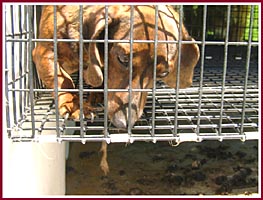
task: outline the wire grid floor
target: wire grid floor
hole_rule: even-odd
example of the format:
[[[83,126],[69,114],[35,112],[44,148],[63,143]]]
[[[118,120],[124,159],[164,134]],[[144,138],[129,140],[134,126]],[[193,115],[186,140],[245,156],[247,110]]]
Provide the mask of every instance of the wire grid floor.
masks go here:
[[[176,91],[159,82],[157,84],[157,90],[155,96],[156,109],[155,110],[155,128],[154,135],[152,135],[152,96],[151,92],[148,93],[147,102],[144,109],[143,115],[139,121],[137,121],[132,129],[132,133],[128,135],[127,130],[116,129],[109,122],[108,132],[110,137],[104,137],[104,116],[103,111],[97,114],[96,118],[92,121],[87,118],[84,122],[84,127],[80,127],[79,123],[71,120],[59,119],[59,134],[56,130],[56,117],[54,101],[49,93],[43,93],[40,98],[36,99],[34,109],[35,122],[32,122],[31,117],[30,108],[25,109],[24,118],[20,120],[18,124],[10,130],[13,141],[81,141],[84,143],[88,141],[99,141],[106,140],[109,144],[110,142],[159,141],[175,141],[175,143],[186,141],[237,139],[245,140],[249,138],[256,139],[260,138],[258,128],[259,124],[258,117],[259,104],[258,77],[258,68],[252,66],[249,71],[247,91],[244,91],[245,69],[240,67],[228,67],[226,77],[222,116],[220,125],[221,102],[222,94],[222,77],[223,72],[222,68],[214,67],[206,67],[204,71],[203,88],[201,99],[201,109],[200,116],[198,115],[199,101],[199,90],[200,68],[196,67],[193,85],[191,88],[179,90],[178,102],[176,102]],[[244,97],[244,92],[246,93],[245,116],[243,126],[243,131],[241,134],[242,113],[242,109]],[[175,104],[178,103],[178,116],[175,118]],[[175,119],[177,120],[177,135],[174,134],[174,129]],[[80,129],[83,129],[85,134],[81,136]],[[32,123],[35,123],[35,130],[32,130]],[[198,117],[200,117],[200,126],[198,127]]]

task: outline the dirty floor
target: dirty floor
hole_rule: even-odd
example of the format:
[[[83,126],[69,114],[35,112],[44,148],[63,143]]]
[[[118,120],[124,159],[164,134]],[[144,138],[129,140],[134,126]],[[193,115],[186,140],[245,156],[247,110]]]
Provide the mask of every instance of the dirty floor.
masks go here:
[[[240,141],[207,141],[199,143],[183,143],[176,147],[170,146],[168,142],[157,142],[156,144],[143,142],[137,142],[128,145],[121,143],[108,145],[108,161],[110,168],[109,174],[105,176],[99,166],[101,155],[99,152],[100,147],[100,143],[70,143],[70,150],[66,168],[67,173],[66,178],[66,191],[68,195],[241,195],[248,195],[258,193],[258,141],[247,141],[244,143]]]

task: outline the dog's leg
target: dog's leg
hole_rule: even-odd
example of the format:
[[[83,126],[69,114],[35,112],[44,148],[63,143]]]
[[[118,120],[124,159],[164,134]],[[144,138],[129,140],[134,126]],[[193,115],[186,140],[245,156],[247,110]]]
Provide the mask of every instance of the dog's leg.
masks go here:
[[[55,87],[54,82],[55,77],[54,66],[54,53],[48,44],[38,44],[36,48],[33,51],[33,58],[36,65],[39,76],[45,86],[45,87],[53,89]],[[61,116],[65,116],[68,112],[69,113],[71,118],[78,118],[79,116],[79,103],[78,96],[77,94],[73,94],[69,92],[58,92],[58,104],[59,112]],[[60,89],[64,88],[65,89],[71,89],[75,88],[73,81],[67,72],[61,67],[59,62],[57,62],[57,70],[58,88]],[[54,93],[53,91],[53,95],[54,97]]]
[[[109,173],[109,168],[107,160],[107,144],[104,140],[102,143],[102,145],[100,151],[102,152],[102,156],[100,164],[100,166],[105,175],[107,175],[108,171]]]

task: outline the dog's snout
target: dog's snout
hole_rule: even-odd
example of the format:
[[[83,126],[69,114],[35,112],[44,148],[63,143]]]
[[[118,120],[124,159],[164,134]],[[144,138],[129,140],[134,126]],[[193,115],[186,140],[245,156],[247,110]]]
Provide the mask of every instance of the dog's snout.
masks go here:
[[[111,121],[115,127],[120,128],[127,129],[129,122],[132,128],[135,122],[136,122],[138,118],[136,110],[132,108],[131,111],[131,116],[129,121],[128,107],[126,106],[122,109],[121,109],[115,113],[112,117]]]
[[[126,117],[122,111],[117,112],[113,117],[112,120],[113,125],[118,128],[126,128],[127,126],[127,121]]]

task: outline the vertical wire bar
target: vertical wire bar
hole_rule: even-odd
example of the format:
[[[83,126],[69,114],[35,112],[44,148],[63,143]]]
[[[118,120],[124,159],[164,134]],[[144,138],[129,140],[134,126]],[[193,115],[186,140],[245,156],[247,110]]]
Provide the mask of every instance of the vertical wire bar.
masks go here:
[[[182,29],[183,11],[183,6],[181,5],[179,9],[179,24],[178,47],[178,53],[177,72],[176,89],[176,96],[175,107],[174,124],[173,136],[176,137],[177,137],[178,133],[178,129],[177,131],[178,125],[178,119],[177,121],[178,113],[178,102],[179,96],[180,72],[181,58],[182,36]]]
[[[41,13],[41,9],[39,9],[37,8],[41,6],[39,5],[35,5],[37,6],[34,6],[34,33],[35,37],[38,37],[39,28],[38,26],[39,20],[38,20],[40,17]],[[36,78],[35,79],[35,87],[38,88],[42,88],[41,81],[39,78],[38,73],[36,69],[36,67],[34,67],[34,74]],[[35,92],[36,96],[39,96],[40,93],[39,92]],[[34,48],[35,46],[35,42],[33,47]]]
[[[22,63],[22,42],[20,42],[19,45],[19,78],[20,76],[19,81],[19,88],[22,89],[23,89],[22,82],[22,72],[23,68]],[[23,35],[22,30],[23,32],[22,25],[21,12],[22,8],[21,7],[23,6],[19,5],[18,9],[19,25],[19,34],[20,32],[19,38],[22,39]],[[19,94],[19,115],[22,116],[22,114],[24,106],[22,99],[23,93],[25,92],[20,91]]]
[[[29,76],[29,93],[30,99],[29,97],[30,103],[31,118],[32,128],[32,138],[36,137],[35,136],[35,124],[34,107],[34,102],[33,79],[33,64],[32,55],[30,54],[28,54]],[[28,51],[31,52],[32,52],[33,48],[32,43],[33,34],[32,19],[32,6],[28,6],[28,25],[29,29],[28,36]]]
[[[104,135],[107,139],[109,137],[108,128],[108,115],[107,117],[108,109],[108,16],[108,7],[106,4],[105,9],[105,28],[104,45]]]
[[[229,39],[230,21],[231,9],[231,5],[228,5],[227,10],[227,22],[226,33],[224,49],[224,60],[222,80],[221,98],[220,112],[219,125],[218,135],[222,135],[222,131],[223,113],[224,104],[225,88],[226,76],[227,68],[228,50]]]
[[[15,89],[15,68],[16,70],[15,63],[16,65],[15,58],[15,42],[12,42],[11,49],[12,63],[11,61],[12,69],[12,88]],[[14,29],[15,23],[15,13],[17,12],[14,12],[15,7],[11,5],[11,23],[11,31],[13,39],[15,39],[15,27]],[[16,100],[16,93],[14,90],[12,93],[12,102],[13,110],[14,124],[17,124],[17,117]]]
[[[80,108],[79,106],[80,112],[80,117],[79,115],[80,123],[80,134],[81,138],[84,138],[84,131],[83,110],[83,7],[84,6],[80,5],[79,10],[79,35],[80,33],[79,38],[79,102]]]
[[[24,73],[28,75],[26,76],[24,81],[25,87],[27,90],[29,87],[29,83],[30,85],[29,78],[29,74],[30,72],[28,62],[28,54],[29,54],[28,52],[29,48],[28,43],[26,43],[24,48],[25,56],[24,55],[25,59],[24,66],[25,70],[24,68]],[[27,14],[28,16],[28,9],[29,11],[28,7],[30,7],[25,5],[24,15],[25,17],[25,21],[24,28],[26,32],[25,39],[27,39],[27,35],[29,34],[29,24]],[[26,96],[25,94],[25,97],[26,107],[29,107],[30,101],[30,95],[28,92]]]
[[[28,68],[27,61],[28,53],[27,49],[27,45],[25,42],[24,47],[24,61],[23,65],[24,69],[23,73],[26,74],[27,74],[27,76],[24,77],[24,88],[27,89],[28,87],[27,83],[28,77],[28,69],[27,66]],[[28,26],[26,17],[27,11],[27,7],[28,6],[24,5],[24,28],[23,28],[25,32],[29,29],[27,29]],[[25,107],[28,107],[29,103],[28,93],[25,93],[24,98],[24,103]],[[26,36],[23,37],[26,38]]]
[[[5,61],[5,94],[6,106],[5,104],[6,110],[6,122],[7,128],[10,128],[10,107],[9,103],[8,86],[9,73],[7,58],[7,40],[6,42],[7,38],[6,39],[7,35],[7,8],[5,5],[5,16],[4,14],[5,18],[5,59],[4,57]],[[8,131],[8,136],[10,139],[11,135],[11,131]]]
[[[246,102],[246,98],[247,90],[248,80],[249,72],[251,51],[252,37],[253,24],[254,18],[254,6],[255,5],[251,6],[250,17],[250,19],[249,36],[247,49],[246,62],[246,71],[244,83],[244,91],[243,98],[242,109],[241,124],[240,131],[240,135],[244,135],[244,126],[245,116]]]
[[[157,57],[158,39],[158,5],[156,5],[155,8],[155,20],[154,43],[154,55],[153,72],[153,80],[152,97],[152,123],[151,136],[154,137],[155,135],[155,116],[156,106],[155,102],[156,90],[156,75],[157,61]],[[153,138],[153,142],[157,142],[155,140],[157,139]]]
[[[57,138],[60,138],[59,118],[58,100],[58,68],[57,63],[58,57],[57,40],[57,9],[56,5],[53,6],[54,16],[54,33],[53,37],[54,41],[53,40],[54,50],[54,90],[55,102],[56,120],[56,128]]]
[[[41,15],[38,12],[36,7],[38,6],[34,6],[34,10],[33,8],[34,14],[34,20],[33,18],[34,23],[33,21],[34,27],[33,25],[34,29],[34,34],[37,38],[38,34],[38,27],[36,23],[37,21],[37,15]],[[35,79],[34,77],[34,84],[35,88],[40,88],[41,83],[38,77],[38,73],[36,69],[35,64],[33,68],[34,71],[33,71]],[[34,93],[35,97],[38,97],[40,93],[38,92],[36,92]],[[35,47],[35,43],[34,42],[33,48]]]
[[[128,133],[129,137],[130,137],[132,133],[131,128],[132,130],[131,118],[132,120],[132,83],[133,65],[133,41],[134,43],[133,38],[134,20],[134,6],[132,5],[129,7],[131,8],[130,11],[130,50],[129,67],[129,97],[128,120]]]
[[[199,89],[199,95],[198,106],[198,110],[197,127],[196,132],[198,136],[200,135],[200,131],[201,117],[202,101],[203,91],[203,87],[204,71],[204,67],[205,49],[206,31],[207,12],[207,5],[204,5],[203,12],[203,22],[202,39],[201,56],[200,76]]]

